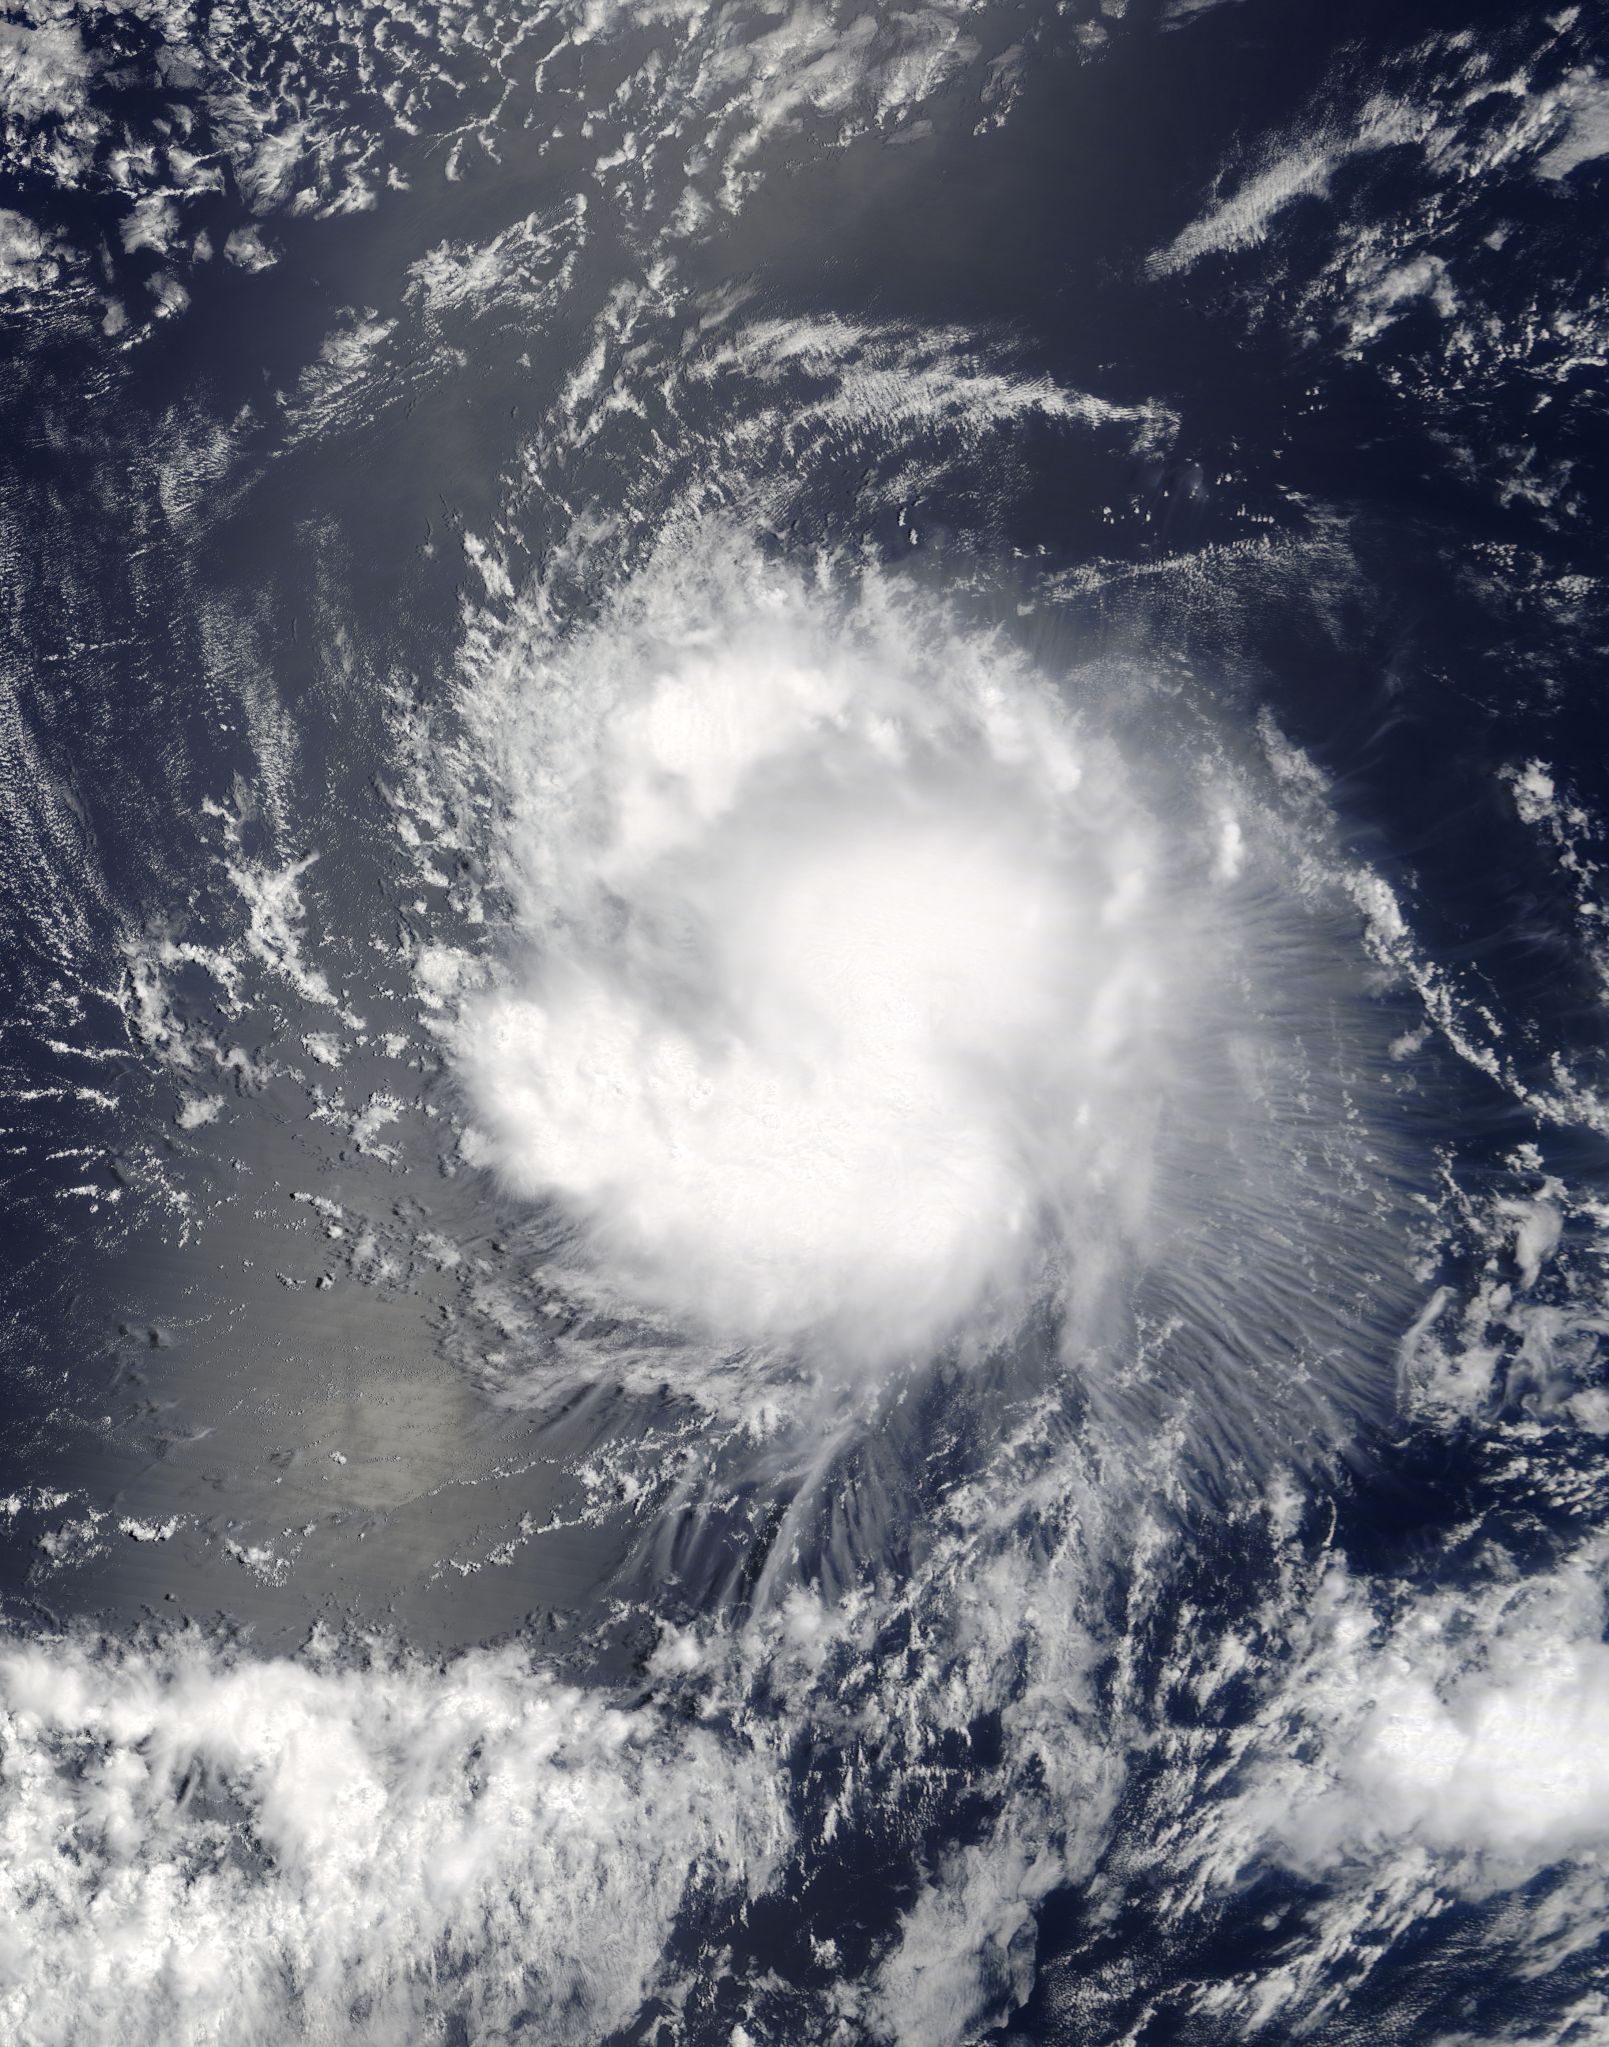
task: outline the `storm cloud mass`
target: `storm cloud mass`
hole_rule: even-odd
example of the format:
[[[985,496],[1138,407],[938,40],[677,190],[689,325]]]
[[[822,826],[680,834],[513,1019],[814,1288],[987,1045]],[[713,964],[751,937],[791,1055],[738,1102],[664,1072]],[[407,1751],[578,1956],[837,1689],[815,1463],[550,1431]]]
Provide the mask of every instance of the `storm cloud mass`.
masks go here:
[[[1578,2046],[1604,2039],[1609,1757],[1604,761],[1605,46],[1595,19],[1420,1],[1376,16],[1249,0],[1113,5],[332,5],[41,0],[0,22],[0,548],[13,631],[0,655],[0,1100],[5,1132],[0,1560],[0,2039],[41,2047],[429,2040],[573,2047]]]

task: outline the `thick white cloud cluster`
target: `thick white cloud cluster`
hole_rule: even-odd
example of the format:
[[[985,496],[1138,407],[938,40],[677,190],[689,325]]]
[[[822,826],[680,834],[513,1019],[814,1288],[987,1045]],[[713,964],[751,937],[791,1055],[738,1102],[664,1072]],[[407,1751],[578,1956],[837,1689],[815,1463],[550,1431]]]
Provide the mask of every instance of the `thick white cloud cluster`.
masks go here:
[[[691,1723],[670,1729],[652,1706],[633,1711],[543,1678],[517,1650],[469,1653],[441,1670],[415,1662],[346,1670],[275,1660],[234,1663],[194,1643],[151,1653],[58,1641],[0,1647],[0,2035],[41,2047],[309,2040],[393,2042],[430,2036],[454,2013],[477,2042],[529,2036],[553,2043],[597,2041],[634,2014],[658,1976],[668,1933],[689,1889],[763,1889],[788,1833],[769,1760]]]
[[[1279,1829],[1287,1855],[1314,1868],[1407,1836],[1447,1855],[1478,1858],[1489,1882],[1513,1883],[1567,1856],[1598,1853],[1609,1838],[1609,1662],[1601,1556],[1589,1551],[1553,1575],[1463,1592],[1451,1590],[1412,1604],[1384,1631],[1349,1584],[1337,1582],[1320,1612],[1322,1648],[1303,1671],[1304,1716],[1323,1736],[1321,1770],[1301,1780]]]
[[[1429,1982],[1525,1987],[1528,2015],[1560,2042],[1609,1912],[1609,1567],[1609,1543],[1594,1533],[1547,1564],[1505,1549],[1500,1519],[1477,1549],[1466,1526],[1442,1553],[1436,1581],[1363,1575],[1333,1549],[1308,1492],[1276,1477],[1264,1501],[1273,1552],[1252,1604],[1224,1630],[1214,1605],[1184,1602],[1162,1626],[1150,1693],[1127,1728],[1139,1766],[1106,1868],[1091,1882],[1091,1917],[1124,1908],[1152,1882],[1166,1926],[1183,1944],[1161,1965],[1171,1998],[1214,2038],[1377,2037]],[[1050,2010],[1108,2013],[1111,2038],[1136,1992],[1127,1954],[1091,1968],[1082,1952],[1040,1976]],[[1271,1941],[1248,1940],[1238,1968],[1193,1970],[1178,1955],[1230,1952],[1253,1914]],[[1165,1615],[1172,1595],[1164,1581],[1130,1612]]]
[[[1599,1938],[1609,1903],[1603,1856],[1609,1833],[1609,1645],[1605,1641],[1605,1542],[1593,1536],[1550,1569],[1529,1573],[1492,1548],[1466,1577],[1431,1590],[1356,1577],[1338,1560],[1286,1563],[1251,1634],[1224,1642],[1192,1681],[1200,1697],[1262,1663],[1268,1689],[1263,1707],[1244,1725],[1179,1737],[1155,1798],[1158,1827],[1150,1857],[1174,1876],[1192,1906],[1234,1896],[1251,1872],[1279,1863],[1315,1885],[1312,1926],[1265,1967],[1219,1983],[1203,1995],[1204,2009],[1254,2030],[1300,2012],[1305,2030],[1342,2011],[1360,1978],[1411,1932],[1432,1923],[1453,1899],[1502,1902],[1491,1936],[1503,1965],[1540,1982]],[[1227,1794],[1198,1803],[1209,1781]]]
[[[702,549],[667,551],[592,628],[570,642],[519,651],[472,709],[497,760],[523,954],[507,984],[468,1005],[456,1048],[486,1160],[518,1191],[553,1199],[577,1224],[589,1263],[640,1303],[729,1339],[829,1337],[835,1354],[877,1358],[939,1343],[981,1304],[1014,1304],[1048,1254],[1077,1288],[1093,1278],[1142,1213],[1166,1043],[1165,1012],[1182,1002],[1191,946],[1156,837],[1112,751],[1081,732],[1055,697],[996,639],[959,636],[918,597],[868,585],[847,605],[705,537]]]

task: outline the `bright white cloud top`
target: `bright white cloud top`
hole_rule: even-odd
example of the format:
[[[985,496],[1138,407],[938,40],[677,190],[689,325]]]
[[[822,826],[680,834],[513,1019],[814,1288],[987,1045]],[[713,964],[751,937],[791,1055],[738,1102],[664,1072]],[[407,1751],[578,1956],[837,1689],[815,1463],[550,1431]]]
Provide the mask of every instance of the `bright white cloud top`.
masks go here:
[[[556,1199],[584,1228],[592,1260],[623,1277],[639,1300],[734,1338],[830,1334],[837,1349],[873,1356],[941,1341],[979,1301],[1015,1297],[1046,1248],[1048,1223],[1130,1213],[1148,1152],[1167,968],[1183,964],[1158,931],[1158,850],[1109,752],[1080,736],[1051,694],[993,642],[926,647],[913,637],[914,605],[844,614],[794,581],[727,560],[714,578],[668,563],[567,657],[568,672],[533,674],[512,772],[510,849],[529,950],[509,985],[470,1007],[460,1053],[486,1155],[514,1188]]]
[[[1357,1269],[1381,1206],[1360,1172],[1336,1176],[1338,1153],[1371,1140],[1342,1107],[1346,1063],[1370,1032],[1354,970],[1339,980],[1324,911],[1293,888],[1265,768],[1261,796],[1148,685],[1048,678],[1004,633],[978,628],[910,580],[823,566],[811,582],[703,525],[671,539],[577,631],[558,629],[539,595],[465,691],[473,765],[498,817],[492,865],[514,907],[498,982],[465,998],[453,1043],[473,1122],[469,1155],[564,1221],[577,1284],[718,1344],[772,1343],[853,1369],[1010,1333],[1031,1301],[1056,1299],[1079,1345],[1100,1342],[1119,1294],[1158,1271],[1211,1351],[1232,1321],[1248,1376],[1323,1336],[1317,1299]],[[1284,1218],[1305,1203],[1337,1251],[1321,1281],[1295,1273]]]

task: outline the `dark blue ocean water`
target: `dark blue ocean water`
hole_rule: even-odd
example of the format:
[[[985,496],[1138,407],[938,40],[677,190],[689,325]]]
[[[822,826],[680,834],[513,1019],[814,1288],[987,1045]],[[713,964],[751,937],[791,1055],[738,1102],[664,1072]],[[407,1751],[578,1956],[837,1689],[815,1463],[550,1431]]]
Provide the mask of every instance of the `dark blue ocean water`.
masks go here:
[[[87,1627],[151,1652],[185,1625],[249,1658],[293,1654],[316,1624],[434,1658],[517,1638],[570,1676],[774,1752],[800,1844],[756,1900],[692,1883],[634,2016],[563,2020],[581,2037],[628,2041],[1585,2041],[1604,2037],[1596,1892],[1569,1890],[1583,1850],[1515,1869],[1434,1836],[1422,1893],[1349,1921],[1336,1900],[1391,1890],[1399,1847],[1362,1835],[1327,1862],[1271,1849],[1196,1885],[1165,1845],[1185,1754],[1216,1797],[1285,1738],[1267,1705],[1299,1654],[1266,1611],[1287,1548],[1400,1600],[1480,1599],[1479,1586],[1560,1571],[1601,1526],[1603,1438],[1568,1403],[1602,1381],[1603,827],[1605,159],[1539,172],[1571,121],[1551,99],[1603,60],[1596,24],[1463,6],[1316,8],[1232,0],[1195,11],[978,8],[958,20],[977,51],[923,93],[793,108],[755,144],[741,205],[719,204],[712,84],[687,52],[740,49],[799,17],[662,16],[572,37],[570,15],[424,17],[353,71],[374,27],[270,10],[195,23],[68,9],[90,83],[18,118],[0,204],[53,239],[61,275],[1,299],[0,551],[7,591],[0,912],[6,1148],[0,1597],[19,1640]],[[505,795],[431,777],[455,745],[475,635],[536,583],[576,632],[690,510],[735,519],[782,568],[852,558],[1003,632],[1047,673],[1146,671],[1236,758],[1267,717],[1323,784],[1314,858],[1376,875],[1402,906],[1415,973],[1388,972],[1356,926],[1355,983],[1380,1038],[1422,1034],[1389,1089],[1352,1091],[1398,1145],[1389,1200],[1427,1234],[1352,1319],[1331,1432],[1304,1476],[1301,1421],[1278,1413],[1183,1480],[1172,1562],[1107,1543],[1079,1599],[1092,1647],[1065,1741],[1123,1759],[1107,1817],[1020,1846],[1016,1800],[1055,1810],[1036,1651],[1005,1657],[954,1726],[921,1717],[970,1570],[1056,1553],[1067,1503],[1035,1498],[917,1597],[1020,1413],[1052,1382],[1056,1332],[1029,1325],[1009,1362],[872,1398],[820,1477],[794,1441],[766,1455],[680,1383],[673,1334],[659,1384],[607,1315],[553,1305],[547,1221],[454,1149],[462,1093],[419,964],[433,944],[495,959],[512,908],[487,835]],[[651,1662],[665,1625],[742,1631],[773,1595],[776,1559],[822,1597],[873,1602],[803,1707],[759,1651],[718,1703],[687,1704]],[[1486,1386],[1449,1417],[1398,1387],[1409,1323],[1433,1289],[1527,1288],[1506,1216],[1547,1182],[1565,1222],[1526,1323],[1493,1309]],[[234,47],[268,133],[313,106],[307,190],[375,135],[374,205],[348,214],[263,202],[225,60]],[[898,2011],[887,1962],[918,1899],[953,1881],[965,1987]],[[177,188],[117,150],[178,138],[219,171],[167,251],[124,246],[139,195]],[[1328,154],[1302,190],[1172,269],[1158,260],[1196,222],[1302,152]],[[977,391],[993,376],[1098,400],[1089,418],[1024,402],[956,427],[920,370],[942,357]],[[1005,1856],[1046,1867],[1016,1927],[981,1928],[956,1870]],[[490,1948],[440,1952],[442,2037],[504,2038],[468,1997]],[[389,123],[381,80],[426,73],[434,36],[453,78],[407,133]],[[737,320],[840,336],[769,362],[715,353]],[[493,250],[472,282],[433,301],[410,277],[441,244]],[[853,330],[880,336],[887,381],[837,409]],[[415,881],[395,828],[437,803],[438,880]],[[1277,1541],[1246,1505],[1277,1465],[1301,1495]],[[311,857],[287,924],[247,890]],[[1203,1694],[1209,1637],[1249,1640],[1237,1677]],[[217,253],[254,219],[279,255],[254,273]],[[1572,1941],[1542,1970],[1534,1919],[1556,1893]],[[1132,712],[1123,745],[1179,750],[1184,726]],[[1068,1391],[1041,1472],[1095,1428]],[[446,176],[455,128],[484,117],[494,144]],[[683,184],[717,195],[693,228],[671,232]],[[1355,144],[1384,97],[1408,140]],[[1525,146],[1496,146],[1519,102],[1541,109]],[[533,1992],[527,2038],[570,2038]],[[1545,764],[1547,805],[1516,799],[1527,762]],[[162,277],[182,277],[186,303],[156,319]],[[1309,1729],[1296,1756],[1343,1772]],[[506,239],[539,215],[551,248]],[[344,1032],[338,1068],[306,1044]]]

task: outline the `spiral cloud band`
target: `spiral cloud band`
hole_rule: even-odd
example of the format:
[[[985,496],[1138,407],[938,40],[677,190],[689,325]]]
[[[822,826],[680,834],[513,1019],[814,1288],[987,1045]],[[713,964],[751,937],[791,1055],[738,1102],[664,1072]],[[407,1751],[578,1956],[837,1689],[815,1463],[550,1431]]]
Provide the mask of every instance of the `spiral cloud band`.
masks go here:
[[[581,634],[528,637],[471,707],[488,740],[506,819],[503,866],[516,906],[518,964],[466,1004],[456,1049],[475,1121],[472,1155],[573,1224],[582,1266],[631,1303],[727,1342],[784,1341],[858,1363],[927,1353],[965,1328],[1006,1327],[1037,1289],[1086,1305],[1145,1232],[1159,1135],[1221,1113],[1191,1042],[1205,1016],[1228,999],[1223,925],[1243,856],[1241,827],[1194,794],[1195,812],[1158,823],[1161,800],[999,633],[965,629],[918,591],[863,577],[849,596],[784,574],[705,532],[699,547],[668,548]]]

